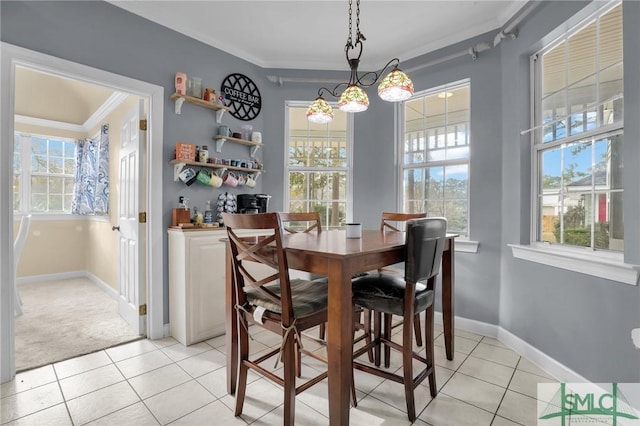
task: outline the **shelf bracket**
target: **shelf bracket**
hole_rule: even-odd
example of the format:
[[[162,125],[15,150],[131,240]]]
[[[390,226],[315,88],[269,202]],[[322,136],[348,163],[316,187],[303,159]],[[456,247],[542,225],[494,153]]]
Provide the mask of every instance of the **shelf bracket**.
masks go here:
[[[255,145],[257,146],[252,146],[250,150],[250,154],[252,158],[255,158],[258,151],[260,147],[260,146]]]
[[[216,122],[217,124],[221,124],[221,121],[225,111],[227,110],[223,109],[217,109],[215,115],[216,113]]]
[[[180,97],[182,98],[177,98],[175,101],[175,114],[180,115],[182,107],[185,101],[185,98]]]
[[[215,143],[216,143],[216,152],[220,153],[224,144],[226,141],[225,137],[220,139],[217,139]]]
[[[174,165],[174,181],[178,181],[179,180],[179,176],[185,166],[185,164],[183,163],[179,163]]]

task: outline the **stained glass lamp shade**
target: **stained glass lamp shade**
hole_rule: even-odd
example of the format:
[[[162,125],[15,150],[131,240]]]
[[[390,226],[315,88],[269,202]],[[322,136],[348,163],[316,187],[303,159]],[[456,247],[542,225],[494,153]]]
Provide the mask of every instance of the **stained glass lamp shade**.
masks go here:
[[[334,116],[332,107],[325,99],[320,96],[308,107],[306,115],[309,121],[320,124],[324,124],[332,121]]]
[[[364,90],[358,86],[354,85],[350,85],[341,95],[338,104],[340,110],[347,112],[360,112],[364,111],[368,109],[369,103],[368,97]]]
[[[404,72],[397,68],[394,68],[381,82],[378,88],[378,95],[384,100],[394,102],[406,100],[412,96],[414,92],[414,87],[410,78]]]

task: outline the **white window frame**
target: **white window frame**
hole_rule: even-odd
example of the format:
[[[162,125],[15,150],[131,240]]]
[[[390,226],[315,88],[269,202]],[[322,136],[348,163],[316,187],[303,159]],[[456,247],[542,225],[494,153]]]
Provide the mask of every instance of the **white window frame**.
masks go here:
[[[397,205],[399,209],[404,210],[404,170],[410,168],[416,168],[413,163],[410,167],[404,163],[404,142],[406,131],[405,101],[397,105],[396,110],[396,123],[397,128],[396,137],[396,148],[398,165],[397,170],[398,170]],[[467,198],[467,221],[468,227],[467,232],[468,236],[461,236],[456,239],[456,245],[455,250],[458,252],[477,253],[479,245],[479,241],[474,241],[469,238],[471,234],[470,223],[471,211],[470,196],[470,192],[468,187]],[[427,89],[414,94],[414,98],[417,97],[427,96],[466,86],[471,90],[471,80],[467,78],[439,86]],[[469,172],[469,183],[471,179],[471,141],[469,144],[469,157],[465,160],[456,159],[454,160],[446,160],[435,162],[426,162],[422,164],[422,167],[457,165],[464,163],[467,165]],[[470,113],[467,131],[471,139],[471,110]]]
[[[31,165],[31,138],[38,138],[61,141],[65,143],[70,142],[76,144],[76,140],[72,138],[33,133],[29,132],[16,131],[13,136],[20,135],[21,139],[21,147],[20,158],[21,162],[20,181],[20,209],[13,213],[18,216],[30,214],[53,216],[68,216],[73,215],[71,211],[67,212],[63,211],[32,211],[31,200],[31,179],[33,175]],[[68,175],[58,174],[53,174],[53,176],[59,175],[69,177]],[[46,173],[45,176],[52,176],[52,174]],[[71,177],[75,179],[75,171]],[[12,172],[12,177],[15,176],[15,172]]]
[[[512,249],[512,254],[516,258],[622,283],[633,285],[637,285],[640,274],[640,265],[632,265],[624,263],[624,253],[604,250],[594,250],[589,247],[578,247],[537,241],[538,235],[538,201],[539,169],[538,154],[541,149],[551,148],[554,143],[536,144],[536,132],[547,124],[538,124],[536,121],[540,95],[538,91],[541,86],[541,82],[536,80],[539,75],[536,71],[536,59],[542,52],[546,51],[559,41],[583,28],[584,24],[616,7],[619,2],[607,4],[593,11],[586,19],[576,22],[568,31],[564,31],[553,43],[548,43],[542,50],[531,56],[530,61],[530,88],[531,122],[534,127],[529,129],[531,140],[531,197],[530,202],[531,210],[530,239],[531,243],[527,245],[517,244],[508,244]],[[576,140],[588,139],[596,134],[604,135],[621,130],[624,135],[624,123],[616,123],[611,125],[601,126],[595,130],[587,131],[576,135],[563,138],[558,145]]]
[[[291,201],[289,190],[290,184],[289,175],[291,171],[304,172],[310,171],[329,172],[333,171],[346,172],[347,177],[346,190],[346,204],[345,208],[346,216],[346,222],[353,222],[353,154],[354,132],[354,118],[352,113],[346,113],[346,124],[347,122],[346,135],[347,165],[345,168],[325,167],[310,167],[290,166],[289,161],[289,143],[290,139],[289,112],[289,108],[304,108],[308,107],[308,102],[302,101],[286,101],[285,106],[284,129],[285,140],[284,159],[284,202],[283,206],[286,211]],[[329,102],[334,109],[338,108],[337,103],[333,102]]]

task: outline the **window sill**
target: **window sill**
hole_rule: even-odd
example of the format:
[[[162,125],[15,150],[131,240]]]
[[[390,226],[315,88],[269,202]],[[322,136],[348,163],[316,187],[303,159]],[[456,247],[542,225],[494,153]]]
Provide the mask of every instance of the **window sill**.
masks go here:
[[[512,255],[516,258],[576,272],[631,285],[637,285],[640,269],[640,265],[625,264],[621,253],[597,252],[563,247],[559,247],[543,243],[528,245],[508,244],[512,249]]]
[[[455,239],[455,252],[474,253],[478,253],[479,241],[474,241],[463,239]]]

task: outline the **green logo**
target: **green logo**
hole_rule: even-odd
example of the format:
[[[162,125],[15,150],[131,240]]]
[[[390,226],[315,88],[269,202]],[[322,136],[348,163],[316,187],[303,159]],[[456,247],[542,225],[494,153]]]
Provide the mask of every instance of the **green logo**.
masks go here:
[[[554,384],[540,383],[538,387],[538,425],[554,425],[567,426],[582,423],[619,426],[626,425],[640,425],[639,417],[636,412],[620,389],[617,383],[609,384],[574,383],[570,384],[564,383]],[[628,384],[636,387],[634,397],[637,392],[638,384]]]

